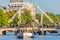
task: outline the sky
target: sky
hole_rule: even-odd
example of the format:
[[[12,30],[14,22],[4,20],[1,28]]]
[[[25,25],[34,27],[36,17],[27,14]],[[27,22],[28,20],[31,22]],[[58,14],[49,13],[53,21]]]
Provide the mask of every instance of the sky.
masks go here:
[[[56,14],[60,14],[60,0],[25,0],[23,1],[32,2],[34,4],[39,4],[37,5],[41,6],[42,9],[46,12],[51,12]],[[11,0],[0,0],[0,6],[4,6],[7,7],[8,6],[10,2],[9,1]],[[36,9],[37,12],[40,12],[40,10]]]

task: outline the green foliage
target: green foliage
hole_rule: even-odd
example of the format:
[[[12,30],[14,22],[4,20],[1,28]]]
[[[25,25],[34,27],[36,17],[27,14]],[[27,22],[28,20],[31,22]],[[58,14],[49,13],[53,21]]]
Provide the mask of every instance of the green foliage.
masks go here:
[[[15,10],[4,13],[4,12],[1,8],[0,10],[0,27],[4,26],[8,26],[8,20],[17,12]]]
[[[57,17],[57,15],[50,12],[46,12],[46,13],[54,22],[55,23],[60,22],[60,19],[58,15]],[[43,18],[43,23],[50,24],[52,23],[48,20],[49,19],[45,17],[45,14]],[[36,14],[36,18],[40,21],[41,21],[41,14]]]
[[[36,13],[36,20],[37,18],[40,22],[41,20],[41,14],[40,13]]]
[[[60,16],[58,16],[59,20],[60,23]]]
[[[0,10],[0,24],[1,28],[3,26],[8,26],[8,24],[9,26],[8,21],[17,11],[15,11],[15,10],[4,13],[4,12],[1,8]],[[26,24],[29,25],[32,23],[32,17],[29,10],[25,9],[24,11],[25,12],[21,14],[21,23],[25,23],[23,22],[25,21],[29,22]],[[60,22],[60,17],[55,14],[48,12],[45,13],[55,22],[53,23]],[[44,16],[44,18],[43,22],[47,24],[48,24],[52,23]],[[18,16],[15,16],[17,17],[13,20],[12,24],[16,25],[18,21]],[[37,18],[40,22],[41,20],[41,14],[37,13],[36,16],[36,20]]]
[[[46,12],[46,14],[55,22],[53,23],[57,23],[59,20],[59,19],[57,15],[50,12]],[[43,18],[46,19],[46,23],[51,23],[47,18]],[[45,21],[45,20],[44,19],[44,21]]]
[[[21,23],[24,23],[25,20],[29,21],[28,22],[27,26],[28,24],[29,26],[32,22],[32,18],[29,10],[25,9],[24,11],[25,12],[21,14]],[[7,16],[8,14],[8,19],[9,19],[17,12],[14,10],[12,11],[6,12]],[[18,22],[18,17],[17,15],[11,24],[14,24],[15,27]]]
[[[6,15],[2,9],[0,9],[0,26],[7,26],[8,25],[8,21],[7,23],[8,19],[7,13]]]
[[[26,19],[28,23],[27,25],[30,25],[32,22],[32,17],[29,10],[25,9],[24,12],[23,14],[22,12],[21,20],[22,24]]]
[[[6,13],[8,17],[8,21],[12,18],[17,11],[15,10],[7,12]],[[9,24],[18,24],[17,23],[17,17],[13,20],[14,21]],[[16,25],[14,25],[14,26],[15,26]]]
[[[17,12],[14,10],[12,11],[6,12],[6,14],[7,14],[9,19]]]

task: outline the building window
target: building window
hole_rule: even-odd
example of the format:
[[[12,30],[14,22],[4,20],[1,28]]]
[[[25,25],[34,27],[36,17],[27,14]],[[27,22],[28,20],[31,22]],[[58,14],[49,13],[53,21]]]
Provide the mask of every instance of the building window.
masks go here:
[[[22,4],[19,4],[19,7],[22,7]]]
[[[10,2],[23,2],[23,0],[10,0]]]
[[[16,8],[16,3],[15,6]]]
[[[23,0],[19,0],[19,2],[23,2]]]

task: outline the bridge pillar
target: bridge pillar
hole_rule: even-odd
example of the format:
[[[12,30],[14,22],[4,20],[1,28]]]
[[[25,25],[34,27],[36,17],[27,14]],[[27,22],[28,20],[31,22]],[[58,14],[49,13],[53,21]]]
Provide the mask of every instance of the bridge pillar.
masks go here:
[[[46,31],[44,31],[44,35],[46,35]]]
[[[20,30],[16,30],[18,31],[15,31],[15,35],[17,35],[17,32],[18,34]]]
[[[5,35],[6,35],[6,31],[2,31],[2,34]]]
[[[37,33],[40,35],[42,35],[42,33],[40,29]]]
[[[18,29],[14,28],[0,28],[0,35],[6,35],[6,31],[14,31],[14,32]]]
[[[39,30],[37,33],[40,35],[46,35],[46,31]]]
[[[17,35],[17,31],[15,31],[15,35]]]
[[[46,31],[41,31],[42,36],[43,35],[46,35]]]

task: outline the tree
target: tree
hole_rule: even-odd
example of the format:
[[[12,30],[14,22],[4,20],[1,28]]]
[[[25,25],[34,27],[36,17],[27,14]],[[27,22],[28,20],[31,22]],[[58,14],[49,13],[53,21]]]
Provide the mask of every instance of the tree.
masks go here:
[[[31,25],[32,21],[32,17],[29,10],[25,9],[24,12],[25,13],[22,13],[21,19],[22,17],[21,21],[22,23],[26,20],[27,23],[28,21],[27,25]]]
[[[15,10],[10,11],[6,12],[6,13],[8,17],[8,21],[12,18],[17,11]],[[12,22],[8,25],[12,24],[15,24],[14,27],[16,25],[17,21],[17,19],[16,17],[13,21],[14,22]]]
[[[55,14],[50,12],[46,12],[46,14],[55,22],[52,24],[59,22],[60,22],[60,20],[59,16],[58,16]],[[43,19],[43,23],[47,24],[51,24],[52,23],[48,20],[49,19],[44,16]],[[37,13],[36,16],[36,20],[37,18],[40,22],[41,20],[41,14]]]
[[[41,14],[40,13],[36,13],[36,20],[37,18],[40,22],[41,20]]]
[[[8,21],[7,13],[6,15],[2,9],[0,9],[0,26],[7,26],[8,24],[7,20]]]

